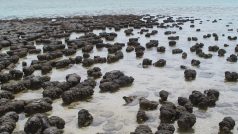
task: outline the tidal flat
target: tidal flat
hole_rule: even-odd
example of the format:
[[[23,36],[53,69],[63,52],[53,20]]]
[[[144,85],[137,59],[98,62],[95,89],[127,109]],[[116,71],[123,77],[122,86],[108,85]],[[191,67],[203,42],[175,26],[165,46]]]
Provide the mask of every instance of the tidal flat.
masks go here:
[[[237,34],[237,20],[232,19],[212,18],[207,19],[203,18],[160,15],[145,15],[116,15],[84,16],[48,18],[39,18],[0,20],[0,67],[1,71],[0,78],[1,85],[0,96],[0,132],[20,134],[25,133],[36,133],[53,134],[57,133],[73,134],[77,133],[88,134],[96,133],[117,134],[124,134],[133,133],[137,134],[150,133],[162,134],[166,133],[187,134],[212,134],[233,132],[238,133],[237,126],[233,126],[233,120],[237,121],[238,102],[236,98],[238,89],[237,84],[238,74],[237,55],[238,51]],[[233,117],[228,119],[224,117]]]

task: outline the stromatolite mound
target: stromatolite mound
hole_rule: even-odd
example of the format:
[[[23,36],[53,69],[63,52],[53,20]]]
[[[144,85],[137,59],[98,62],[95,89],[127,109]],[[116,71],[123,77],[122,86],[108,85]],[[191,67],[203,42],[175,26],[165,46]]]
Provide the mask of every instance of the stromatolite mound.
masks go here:
[[[88,126],[92,123],[93,119],[93,116],[87,111],[89,110],[81,109],[78,113],[78,126],[81,127],[79,128]]]
[[[34,114],[33,116],[29,117],[29,118],[25,124],[24,129],[24,131],[28,134],[42,134],[40,133],[49,134],[55,134],[54,132],[58,132],[56,134],[58,134],[62,130],[58,130],[64,128],[65,123],[63,119],[59,117],[52,117],[48,118],[45,114]]]
[[[130,76],[130,77],[125,75],[124,73],[118,70],[113,70],[115,71],[108,72],[104,75],[102,80],[100,81],[100,85],[99,87],[102,93],[103,92],[113,92],[119,90],[120,87],[123,87],[128,86],[132,84],[134,80],[134,78]]]
[[[231,134],[231,132],[230,131],[234,128],[235,124],[235,122],[233,118],[231,117],[226,117],[219,123],[220,133],[223,134]]]

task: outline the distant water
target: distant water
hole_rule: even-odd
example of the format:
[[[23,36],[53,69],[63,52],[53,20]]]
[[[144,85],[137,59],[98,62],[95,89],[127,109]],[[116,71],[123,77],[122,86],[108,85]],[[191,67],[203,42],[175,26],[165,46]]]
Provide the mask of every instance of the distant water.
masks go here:
[[[208,17],[211,16],[215,17],[215,16],[223,18],[224,17],[230,17],[234,18],[238,16],[238,0],[0,0],[0,19],[22,18],[31,17],[46,17],[63,16],[86,15],[116,14],[157,14],[168,15],[191,16],[204,16]]]

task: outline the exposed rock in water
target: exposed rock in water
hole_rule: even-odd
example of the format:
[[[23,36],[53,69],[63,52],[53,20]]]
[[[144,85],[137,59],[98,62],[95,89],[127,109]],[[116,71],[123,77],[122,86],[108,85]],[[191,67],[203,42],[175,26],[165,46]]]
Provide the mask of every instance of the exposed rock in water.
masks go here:
[[[146,111],[140,110],[137,112],[136,118],[137,116],[137,123],[141,124],[142,123],[143,123],[148,120],[148,118],[145,112]]]
[[[186,80],[191,81],[189,80],[194,80],[196,78],[196,74],[197,74],[195,70],[190,69],[186,69],[184,72],[184,76]]]
[[[225,79],[228,81],[232,82],[236,82],[238,78],[238,73],[234,72],[231,72],[227,71],[225,73]]]
[[[17,113],[13,112],[9,112],[7,113],[0,118],[0,133],[12,133],[16,126],[16,122],[17,122],[19,117],[18,117]]]
[[[163,103],[163,101],[167,101],[167,100],[169,93],[167,91],[163,90],[162,89],[159,93],[161,99],[160,99]]]
[[[162,59],[159,60],[153,64],[155,67],[164,67],[166,64],[166,60]]]
[[[127,96],[129,97],[125,96],[122,98],[125,100],[126,104],[128,104],[134,101],[137,97],[138,96]]]
[[[158,127],[157,129],[159,129],[154,133],[157,134],[173,134],[175,130],[174,126],[170,124],[165,123],[161,123]]]
[[[134,132],[131,132],[131,134],[152,134],[152,131],[150,127],[146,125],[140,125],[138,126],[137,126]]]
[[[99,87],[102,93],[103,92],[113,92],[119,90],[120,87],[130,86],[133,83],[134,79],[133,77],[126,76],[125,74],[120,71],[116,70],[110,72],[108,72],[104,75],[102,80],[100,81],[100,85]]]
[[[173,103],[169,102],[165,102],[165,104],[163,104],[160,108],[160,119],[162,123],[170,123],[175,121],[176,119],[176,107]]]
[[[93,119],[92,115],[87,111],[89,110],[81,109],[78,113],[78,125],[81,129],[81,127],[86,127],[90,125],[92,123]]]
[[[180,129],[185,130],[191,129],[194,125],[196,122],[196,116],[194,114],[187,112],[183,112],[181,116],[179,118],[177,122],[178,125]]]
[[[158,105],[158,102],[154,101],[150,101],[146,99],[143,97],[139,99],[140,109],[147,110],[153,110],[157,109]]]
[[[65,123],[63,119],[59,117],[55,118],[57,117],[48,118],[46,115],[42,114],[36,114],[32,116],[27,120],[27,121],[24,127],[24,131],[28,134],[28,133],[35,134],[41,133],[48,134],[61,134],[62,130],[58,130],[64,128]],[[56,125],[56,124],[60,124],[61,125]],[[55,119],[52,119],[53,118]]]
[[[28,102],[27,103],[25,106],[25,110],[24,112],[30,115],[37,113],[44,113],[52,110],[53,106],[52,108],[52,100],[49,98],[40,98],[42,99],[37,99],[31,100]]]
[[[88,70],[87,72],[88,76],[95,78],[98,78],[102,76],[101,69],[99,67],[95,67],[93,68]]]
[[[73,87],[68,90],[64,92],[63,93],[61,97],[64,103],[65,104],[69,104],[75,101],[83,100],[88,98],[92,96],[94,94],[94,90],[93,90],[96,85],[96,84],[95,80],[91,79],[87,79]]]
[[[219,123],[220,133],[223,134],[231,134],[231,132],[230,131],[234,128],[235,124],[235,122],[233,118],[231,117],[226,117]]]

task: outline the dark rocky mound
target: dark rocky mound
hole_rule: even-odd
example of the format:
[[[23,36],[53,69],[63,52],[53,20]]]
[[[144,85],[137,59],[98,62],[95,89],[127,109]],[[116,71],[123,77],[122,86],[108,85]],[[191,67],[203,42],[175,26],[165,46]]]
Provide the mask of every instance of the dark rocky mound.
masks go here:
[[[233,82],[237,81],[238,77],[238,73],[234,72],[232,72],[226,71],[225,73],[225,77],[226,81]]]
[[[235,122],[233,118],[229,117],[225,117],[219,124],[220,132],[219,134],[232,134],[231,131],[234,127],[235,126]]]
[[[19,117],[18,117],[17,113],[13,112],[9,112],[5,114],[0,118],[0,133],[3,134],[5,133],[8,134],[12,133],[16,126],[16,122],[17,122]]]
[[[103,92],[113,92],[119,90],[120,87],[130,86],[133,83],[134,79],[133,77],[126,76],[124,73],[118,70],[113,70],[115,71],[108,72],[104,75],[102,80],[100,81],[100,85],[99,87],[102,93]]]
[[[92,122],[93,120],[93,116],[87,111],[89,110],[81,109],[78,113],[78,125],[81,129],[81,127],[85,127],[89,126]]]
[[[148,117],[145,112],[146,111],[140,110],[137,112],[136,118],[137,116],[137,123],[141,124],[142,123],[143,123],[148,120]]]
[[[40,98],[42,99],[37,99],[31,100],[28,102],[26,102],[26,104],[24,108],[25,109],[24,112],[29,115],[35,114],[38,113],[44,113],[52,110],[52,100],[49,98]]]
[[[87,79],[83,81],[84,82],[79,83],[76,85],[72,87],[68,90],[62,93],[61,97],[64,103],[65,104],[69,104],[76,101],[83,100],[84,100],[91,97],[93,95],[94,91],[95,90],[93,90],[96,85],[96,84],[95,80],[91,79]]]
[[[154,133],[157,134],[173,134],[175,130],[174,126],[170,124],[165,123],[161,123],[158,127],[156,132]]]
[[[27,121],[24,127],[24,129],[25,133],[30,134],[42,134],[40,133],[49,134],[55,134],[62,133],[62,131],[58,129],[63,129],[65,124],[65,121],[61,118],[56,116],[48,118],[46,115],[42,114],[36,114],[32,116],[27,120]]]
[[[166,64],[166,60],[162,59],[159,60],[153,64],[155,67],[164,67]]]
[[[184,74],[185,80],[189,80],[187,81],[194,80],[196,78],[196,74],[197,74],[195,70],[190,69],[186,69],[184,72]]]
[[[180,129],[185,130],[191,129],[194,125],[196,122],[196,116],[194,114],[187,112],[183,112],[179,118],[177,122],[178,125]]]
[[[189,99],[194,106],[198,106],[199,108],[206,109],[207,107],[211,107],[216,105],[216,101],[217,101],[219,97],[219,93],[218,91],[213,89],[208,89],[210,90],[206,90],[205,89],[204,94],[198,91],[193,91],[191,95],[190,94]]]
[[[94,67],[94,68],[87,70],[87,73],[89,77],[98,78],[102,76],[101,69],[98,67]]]
[[[159,103],[155,101],[151,101],[146,99],[143,97],[139,99],[139,101],[140,109],[145,110],[153,110],[157,109]]]
[[[150,127],[146,125],[140,125],[136,127],[135,131],[130,133],[131,134],[152,134],[152,131]]]

